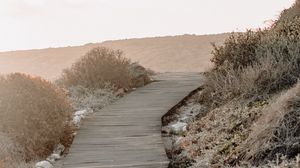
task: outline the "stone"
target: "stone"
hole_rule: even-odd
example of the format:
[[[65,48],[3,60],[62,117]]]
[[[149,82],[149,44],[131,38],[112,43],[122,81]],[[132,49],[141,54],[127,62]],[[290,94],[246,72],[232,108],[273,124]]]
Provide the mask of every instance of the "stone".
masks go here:
[[[186,133],[187,127],[187,123],[179,122],[177,122],[173,124],[170,126],[171,132],[170,130],[171,134],[179,135],[184,133],[185,131]]]
[[[41,161],[37,163],[36,162],[35,168],[54,168],[54,166],[50,161],[44,160],[45,161]]]
[[[87,112],[86,108],[85,110],[76,111],[74,115],[77,116],[82,116],[86,114]]]
[[[58,144],[55,149],[53,153],[55,154],[62,155],[65,149],[65,146],[61,144]]]
[[[52,162],[53,162],[60,159],[62,157],[58,154],[54,153],[50,155],[47,159],[48,160]]]

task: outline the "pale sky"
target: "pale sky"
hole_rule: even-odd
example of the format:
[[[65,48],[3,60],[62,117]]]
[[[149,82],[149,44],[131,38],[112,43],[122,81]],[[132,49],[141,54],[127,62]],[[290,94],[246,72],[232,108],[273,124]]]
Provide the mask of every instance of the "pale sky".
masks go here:
[[[173,35],[192,34],[210,34],[235,31],[243,31],[247,28],[256,28],[265,26],[267,21],[276,19],[282,10],[291,6],[294,0],[0,0],[0,51],[67,46],[76,45],[81,45],[92,42],[100,42],[106,40]]]

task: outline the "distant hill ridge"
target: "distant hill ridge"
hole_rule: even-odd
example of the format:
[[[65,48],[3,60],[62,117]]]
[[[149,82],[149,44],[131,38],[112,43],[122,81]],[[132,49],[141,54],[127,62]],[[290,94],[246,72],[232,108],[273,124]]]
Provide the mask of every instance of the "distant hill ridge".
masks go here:
[[[212,48],[211,43],[222,44],[228,35],[227,32],[223,34],[207,35],[187,35],[173,36],[133,39],[118,40],[112,41],[107,41],[100,43],[91,43],[81,46],[53,48],[26,50],[18,51],[0,52],[0,73],[22,72],[40,76],[51,80],[59,77],[63,69],[70,66],[88,51],[93,48],[99,46],[109,47],[110,48],[123,50],[125,52],[125,56],[129,58],[133,61],[136,61],[148,68],[161,72],[194,72],[203,71],[210,67],[210,61]]]

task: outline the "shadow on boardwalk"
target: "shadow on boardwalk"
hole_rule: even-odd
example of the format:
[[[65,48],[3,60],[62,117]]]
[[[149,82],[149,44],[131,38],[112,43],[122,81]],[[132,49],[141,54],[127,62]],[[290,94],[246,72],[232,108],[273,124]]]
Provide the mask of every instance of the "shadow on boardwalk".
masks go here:
[[[167,73],[156,76],[156,81],[127,95],[123,98],[109,106],[97,112],[84,121],[82,126],[75,138],[75,139],[68,155],[64,161],[64,168],[108,168],[112,167],[117,168],[166,168],[169,162],[165,152],[161,136],[161,117],[170,109],[179,102],[193,90],[200,86],[200,81],[201,75],[194,73]]]

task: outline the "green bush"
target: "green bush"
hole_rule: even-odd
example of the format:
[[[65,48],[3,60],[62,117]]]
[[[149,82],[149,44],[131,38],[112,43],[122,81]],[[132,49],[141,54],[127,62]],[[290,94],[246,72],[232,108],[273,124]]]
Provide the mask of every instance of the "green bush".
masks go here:
[[[70,128],[67,123],[69,121],[72,110],[65,93],[54,85],[40,78],[27,76],[23,74],[16,73],[0,77],[0,132],[8,136],[23,152],[25,161],[27,161],[38,158],[45,157],[52,153],[54,148],[58,143],[62,143],[69,135],[63,134],[69,130]]]

